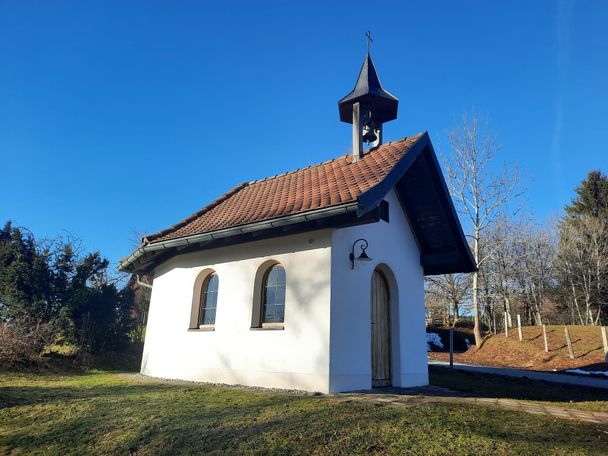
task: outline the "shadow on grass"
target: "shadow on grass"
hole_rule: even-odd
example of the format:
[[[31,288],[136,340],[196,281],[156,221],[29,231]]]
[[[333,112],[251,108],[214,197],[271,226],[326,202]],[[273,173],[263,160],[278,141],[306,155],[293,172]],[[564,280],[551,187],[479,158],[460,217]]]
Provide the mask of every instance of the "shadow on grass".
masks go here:
[[[103,389],[95,396],[82,396],[65,404],[47,404],[47,409],[34,408],[35,415],[14,410],[10,420],[0,415],[5,431],[0,438],[0,449],[25,453],[64,454],[147,454],[164,455],[187,454],[407,454],[489,454],[494,452],[539,453],[550,441],[550,446],[566,452],[584,451],[594,452],[608,444],[608,436],[593,437],[596,430],[593,426],[471,406],[451,404],[426,404],[405,409],[356,403],[339,403],[327,397],[306,397],[275,393],[239,391],[215,387],[207,388],[178,385],[131,385],[129,396],[124,394],[124,387]]]
[[[537,418],[517,413],[508,420],[501,411],[446,404],[437,404],[411,408],[404,411],[384,406],[356,404],[329,406],[311,410],[288,410],[283,414],[259,421],[248,420],[220,422],[203,431],[202,435],[197,432],[181,435],[159,453],[164,455],[181,454],[194,450],[203,454],[212,452],[246,454],[308,454],[320,451],[326,454],[422,454],[426,452],[446,454],[462,454],[466,453],[487,454],[498,448],[521,450],[546,447],[548,441],[553,448],[586,450],[592,452],[598,448],[597,442],[574,443],[571,423],[542,419],[547,426],[540,426]],[[469,439],[452,439],[448,436],[454,431],[469,435]],[[467,429],[463,429],[463,419],[477,413],[477,420],[468,420]],[[608,444],[608,438],[603,437],[604,442]],[[513,444],[518,439],[521,444]]]
[[[591,349],[584,353],[578,354],[575,353],[575,358],[583,357],[588,355],[594,352],[603,350],[603,346],[598,346],[598,347]]]
[[[84,388],[44,388],[44,393],[38,393],[38,398],[28,402],[38,411],[34,416],[18,413],[24,408],[14,409],[10,430],[0,437],[0,451],[5,448],[31,454],[44,449],[45,454],[104,454],[125,453],[146,446],[145,454],[177,454],[202,445],[202,449],[219,447],[244,438],[240,433],[250,428],[255,428],[246,432],[247,438],[252,438],[259,433],[256,417],[263,416],[266,409],[282,411],[287,406],[299,402],[301,398],[273,394],[246,392],[237,392],[215,387],[189,387],[166,384],[154,385],[121,385],[114,387],[94,387],[91,392]],[[11,389],[7,392],[14,402],[23,405],[22,394],[30,395],[37,388]],[[222,441],[227,434],[222,430],[230,427],[231,441]],[[217,439],[208,439],[214,435],[218,435]],[[0,422],[7,420],[0,415]],[[230,423],[237,428],[232,430]],[[43,407],[47,412],[41,413]]]
[[[439,367],[429,366],[429,378],[431,384],[448,388],[478,396],[552,402],[608,402],[608,390],[604,389],[561,384],[524,378],[508,377],[498,375],[477,373],[447,369]]]
[[[526,339],[529,341],[533,341],[540,338],[541,336],[542,338],[542,333],[539,334],[529,339]],[[547,337],[549,336],[550,332],[547,332]],[[523,339],[526,340],[525,338]]]
[[[312,453],[337,454],[472,453],[484,453],[512,451],[523,453],[540,452],[548,442],[563,451],[596,451],[608,442],[604,436],[592,439],[594,428],[514,413],[506,415],[502,411],[449,404],[430,404],[404,409],[354,403],[344,404],[325,397],[304,397],[272,392],[237,391],[226,388],[192,385],[129,383],[104,374],[96,379],[75,379],[81,386],[19,385],[3,388],[3,395],[11,402],[22,406],[0,410],[0,421],[4,430],[0,440],[0,451],[47,454],[153,454],[163,455],[184,454],[308,454]],[[59,385],[73,379],[55,379]],[[116,386],[104,384],[116,380]]]
[[[0,409],[9,407],[38,404],[46,404],[57,402],[118,396],[130,394],[134,394],[138,395],[153,392],[160,392],[169,389],[170,385],[157,385],[153,384],[139,385],[118,384],[110,386],[102,386],[96,385],[72,387],[73,386],[62,386],[58,387],[37,385],[31,386],[0,386]]]

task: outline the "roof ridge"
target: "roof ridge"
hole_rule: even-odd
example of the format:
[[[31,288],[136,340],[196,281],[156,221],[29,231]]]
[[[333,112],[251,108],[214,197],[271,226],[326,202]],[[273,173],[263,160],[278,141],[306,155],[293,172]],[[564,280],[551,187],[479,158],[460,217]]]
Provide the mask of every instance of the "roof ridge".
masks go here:
[[[352,169],[351,173],[362,166],[351,168],[351,165],[356,165],[356,163],[361,163],[368,157],[379,156],[383,154],[373,154],[384,149],[388,150],[403,143],[404,147],[408,148],[408,142],[414,143],[428,132],[424,131],[412,136],[407,136],[403,138],[383,144],[376,148],[367,149],[364,153],[363,159],[355,163],[348,160],[352,153],[332,158],[323,162],[272,176],[239,184],[213,201],[179,222],[167,228],[146,236],[142,237],[142,244],[147,244],[155,242],[162,242],[158,238],[163,238],[195,221],[208,212],[230,199],[245,188],[253,185],[272,181],[277,178],[294,174],[314,168],[318,168],[331,163],[340,163],[333,167],[348,169]],[[369,163],[373,165],[373,160]]]
[[[349,157],[352,153],[346,153],[348,154],[338,156],[320,163],[310,165],[306,167],[293,170],[267,177],[253,180],[248,182],[249,185],[255,184],[263,182],[287,175],[299,172],[300,171],[334,162],[335,161]],[[406,141],[422,136],[426,131],[424,131],[411,136],[407,136],[397,140],[388,142],[381,145],[376,148],[371,148],[364,151],[364,155],[368,155],[372,152],[374,152],[380,149],[385,146]]]
[[[310,165],[306,167],[293,170],[259,179],[254,180],[249,182],[249,184],[255,184],[273,179],[287,175],[295,173],[311,168],[320,166],[343,158],[343,156],[339,156],[325,161],[320,163]]]
[[[167,228],[142,238],[142,243],[146,244],[154,240],[178,229],[184,226],[228,199],[241,190],[249,185],[248,181],[243,183],[239,184],[217,198],[210,203],[200,209],[181,221]]]

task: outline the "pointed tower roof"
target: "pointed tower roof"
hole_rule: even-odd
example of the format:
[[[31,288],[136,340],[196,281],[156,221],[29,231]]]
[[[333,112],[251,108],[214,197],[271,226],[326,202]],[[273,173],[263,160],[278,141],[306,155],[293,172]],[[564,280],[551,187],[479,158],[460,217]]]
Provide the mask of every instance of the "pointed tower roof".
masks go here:
[[[372,110],[375,119],[381,123],[387,122],[393,120],[397,117],[398,99],[383,88],[381,84],[376,70],[370,55],[369,50],[361,68],[355,88],[349,94],[339,101],[340,120],[347,123],[353,123],[352,112],[352,107],[354,103],[359,102],[368,109]]]

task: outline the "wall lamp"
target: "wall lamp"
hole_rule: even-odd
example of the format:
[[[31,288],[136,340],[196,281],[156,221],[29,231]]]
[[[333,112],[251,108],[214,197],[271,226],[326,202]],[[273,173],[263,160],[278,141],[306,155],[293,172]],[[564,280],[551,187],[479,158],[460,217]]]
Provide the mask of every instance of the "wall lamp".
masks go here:
[[[351,262],[351,269],[354,269],[355,261],[371,261],[372,259],[367,255],[366,250],[368,247],[368,243],[366,239],[361,238],[356,240],[353,244],[351,252],[349,255],[349,258]],[[361,247],[361,252],[359,256],[355,258],[355,248],[358,242],[361,242],[360,249]]]

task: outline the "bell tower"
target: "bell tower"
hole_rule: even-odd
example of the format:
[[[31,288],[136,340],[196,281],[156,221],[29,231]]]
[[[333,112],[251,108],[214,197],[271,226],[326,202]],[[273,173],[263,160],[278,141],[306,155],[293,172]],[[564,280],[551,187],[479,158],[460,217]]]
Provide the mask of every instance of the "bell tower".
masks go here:
[[[372,40],[369,30],[366,34],[368,41],[367,54],[359,74],[355,87],[349,94],[339,101],[340,121],[353,124],[353,138],[352,159],[354,163],[362,157],[363,151],[363,142],[370,144],[374,147],[382,144],[382,136],[383,124],[397,118],[398,99],[383,88],[381,84],[371,57],[370,48]]]

